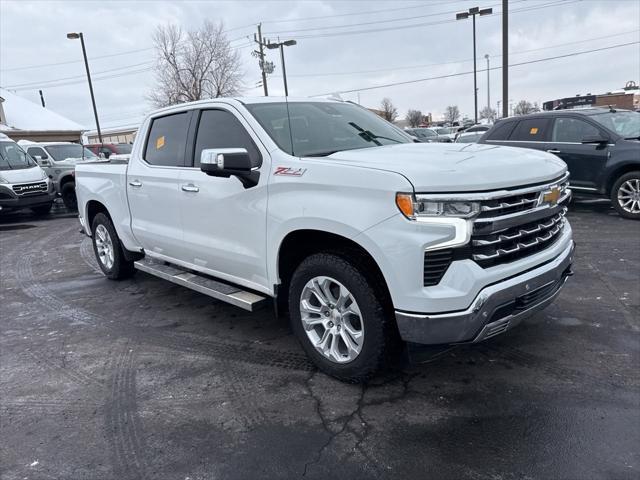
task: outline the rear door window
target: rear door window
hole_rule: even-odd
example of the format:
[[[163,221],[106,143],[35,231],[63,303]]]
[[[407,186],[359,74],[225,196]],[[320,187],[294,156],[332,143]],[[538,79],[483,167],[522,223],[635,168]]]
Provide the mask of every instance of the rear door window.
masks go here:
[[[574,143],[581,143],[584,138],[588,136],[596,136],[600,135],[599,130],[594,126],[580,119],[570,118],[556,118],[554,124],[551,139],[552,142]]]
[[[248,132],[238,119],[231,113],[225,110],[206,110],[202,111],[197,131],[194,156],[194,166],[199,168],[200,164],[201,153],[205,149],[228,148],[242,148],[246,149],[252,161],[252,165],[256,166],[261,166],[261,156],[259,151]]]
[[[510,136],[509,140],[513,141],[536,142],[548,140],[548,132],[550,124],[550,120],[546,118],[535,118],[531,119],[521,120]]]
[[[188,111],[157,118],[153,119],[145,148],[144,158],[147,163],[156,166],[167,166],[180,167],[185,166],[185,152],[190,119],[192,111]]]
[[[502,141],[506,141],[509,137],[515,126],[517,122],[511,121],[506,122],[501,122],[496,125],[488,132],[487,136],[487,140]]]

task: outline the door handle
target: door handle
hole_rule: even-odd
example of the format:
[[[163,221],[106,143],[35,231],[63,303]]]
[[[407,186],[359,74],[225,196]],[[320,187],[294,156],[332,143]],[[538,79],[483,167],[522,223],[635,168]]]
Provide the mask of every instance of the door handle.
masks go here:
[[[136,180],[132,181],[130,181],[129,184],[130,186],[135,187],[137,188],[142,186],[142,183],[140,181]]]
[[[546,152],[554,154],[560,154],[561,152],[560,150],[554,149],[550,149],[546,150]]]
[[[186,185],[182,185],[181,190],[187,192],[199,192],[199,187],[196,186],[192,184],[188,184]]]

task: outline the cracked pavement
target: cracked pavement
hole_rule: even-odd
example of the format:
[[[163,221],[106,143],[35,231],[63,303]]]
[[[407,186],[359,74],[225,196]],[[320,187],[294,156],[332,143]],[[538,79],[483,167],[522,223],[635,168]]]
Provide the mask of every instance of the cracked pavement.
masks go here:
[[[636,478],[640,477],[640,223],[619,218],[605,202],[574,202],[569,215],[578,245],[575,275],[552,306],[506,334],[477,345],[411,349],[406,359],[364,386],[341,383],[314,370],[291,334],[286,321],[267,310],[252,314],[139,272],[132,280],[109,282],[98,271],[89,240],[79,233],[77,219],[58,207],[50,218],[38,219],[23,212],[0,217],[0,479],[187,479],[308,478],[567,479]]]

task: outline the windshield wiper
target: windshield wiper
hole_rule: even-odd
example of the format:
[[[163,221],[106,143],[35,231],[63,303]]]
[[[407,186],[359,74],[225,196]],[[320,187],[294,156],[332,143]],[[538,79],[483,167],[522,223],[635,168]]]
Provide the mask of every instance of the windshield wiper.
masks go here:
[[[316,152],[312,153],[303,155],[303,157],[323,157],[331,155],[340,151],[342,150],[328,150],[330,151],[326,151]]]
[[[372,142],[381,147],[383,144],[376,140],[381,139],[391,141],[395,143],[404,143],[399,140],[383,136],[377,135],[370,131],[364,129],[355,123],[350,121],[348,124],[360,132],[359,136],[365,140],[365,141]]]
[[[625,140],[640,140],[640,134],[639,136],[631,137],[625,137]]]

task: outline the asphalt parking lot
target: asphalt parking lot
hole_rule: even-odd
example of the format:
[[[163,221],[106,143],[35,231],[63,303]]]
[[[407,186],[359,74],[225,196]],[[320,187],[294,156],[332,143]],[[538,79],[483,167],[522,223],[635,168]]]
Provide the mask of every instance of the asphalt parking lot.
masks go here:
[[[58,207],[47,220],[20,213],[0,218],[1,317],[0,326],[0,478],[5,479],[247,479],[260,478],[607,479],[639,478],[640,467],[640,223],[619,218],[605,202],[575,202],[569,215],[578,245],[575,274],[555,304],[509,333],[478,345],[424,350],[365,386],[343,384],[315,371],[289,331],[286,320],[275,318],[270,309],[254,315],[139,272],[132,280],[111,283],[99,273],[89,239],[79,233],[77,219]]]

